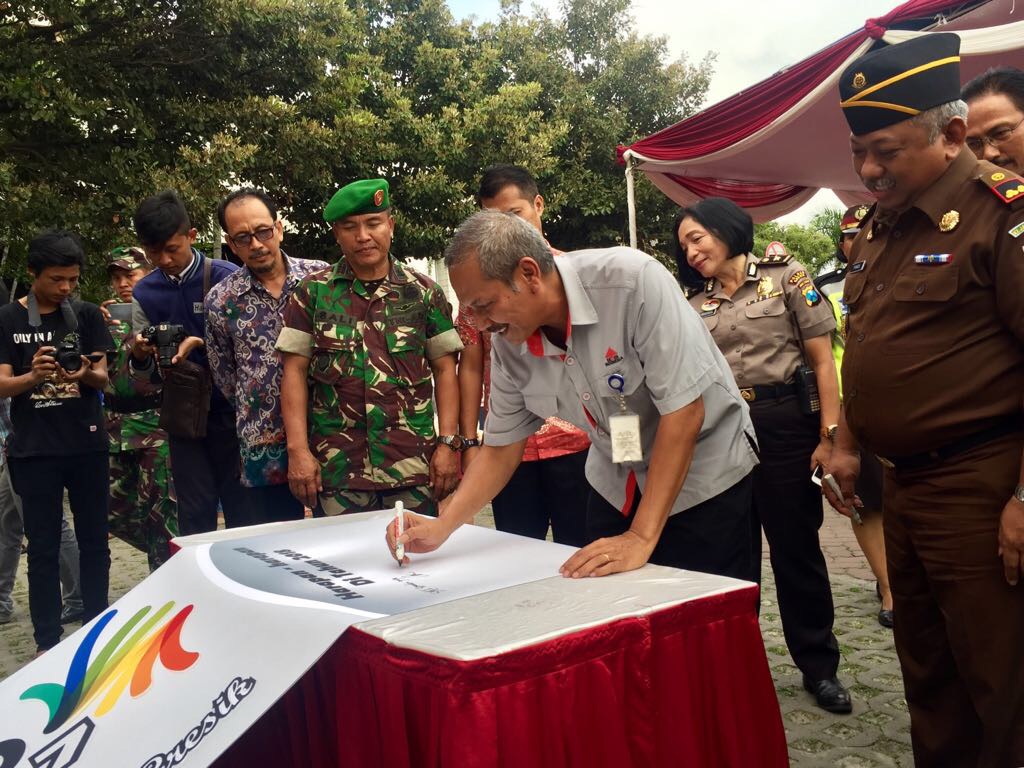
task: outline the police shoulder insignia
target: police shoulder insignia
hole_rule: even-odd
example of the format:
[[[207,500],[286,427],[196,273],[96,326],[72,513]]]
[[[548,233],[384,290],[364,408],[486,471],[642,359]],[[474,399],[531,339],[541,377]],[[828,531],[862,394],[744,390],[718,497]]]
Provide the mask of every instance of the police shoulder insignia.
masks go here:
[[[958,211],[954,210],[949,210],[940,218],[939,228],[941,232],[949,232],[955,229],[958,225],[960,221],[960,215]]]
[[[1006,171],[998,171],[984,175],[980,178],[1003,202],[1009,204],[1024,200],[1024,179]]]
[[[760,259],[758,263],[761,265],[776,266],[788,264],[792,259],[792,256],[788,253],[772,253],[766,255]]]
[[[788,282],[793,285],[798,285],[802,281],[808,278],[807,273],[803,270],[799,270],[789,277]]]

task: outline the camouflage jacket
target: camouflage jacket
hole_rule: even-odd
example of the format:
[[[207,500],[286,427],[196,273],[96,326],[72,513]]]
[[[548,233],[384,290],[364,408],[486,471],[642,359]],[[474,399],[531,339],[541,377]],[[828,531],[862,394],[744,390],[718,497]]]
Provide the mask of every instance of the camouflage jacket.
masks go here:
[[[132,374],[128,366],[131,347],[132,332],[130,326],[108,326],[114,342],[114,348],[108,354],[108,366],[109,382],[104,391],[104,411],[111,453],[156,447],[164,444],[168,435],[158,426],[160,409],[154,408],[132,413],[119,413],[111,407],[119,400],[160,396],[160,385],[150,380],[142,380]]]
[[[428,483],[428,461],[435,445],[433,390],[429,361],[463,349],[453,324],[451,307],[441,288],[433,280],[392,260],[388,276],[371,296],[343,258],[334,267],[312,274],[301,283],[289,300],[276,349],[310,358],[308,377],[310,449],[320,464],[324,491],[342,489],[375,490]]]

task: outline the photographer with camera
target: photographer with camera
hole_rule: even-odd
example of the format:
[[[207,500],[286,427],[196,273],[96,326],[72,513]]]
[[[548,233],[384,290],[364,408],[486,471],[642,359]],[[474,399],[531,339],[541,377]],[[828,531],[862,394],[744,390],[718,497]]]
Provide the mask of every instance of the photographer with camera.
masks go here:
[[[60,543],[64,489],[67,488],[79,549],[85,623],[106,609],[110,560],[107,538],[108,448],[99,393],[107,384],[106,352],[113,344],[99,308],[90,303],[71,300],[86,258],[77,237],[69,231],[51,231],[41,233],[29,245],[27,267],[34,280],[27,296],[0,309],[0,397],[10,397],[13,431],[8,444],[8,464],[13,487],[22,500],[25,532],[28,539],[29,601],[37,649],[42,652],[57,644],[62,636],[58,555]]]
[[[169,542],[177,533],[177,504],[171,477],[169,446],[166,432],[159,427],[160,381],[156,374],[149,379],[141,379],[132,375],[128,363],[135,337],[130,321],[134,285],[153,270],[140,248],[122,246],[111,251],[107,267],[111,288],[117,297],[99,305],[108,316],[107,322],[114,341],[114,348],[108,357],[109,383],[104,393],[104,407],[110,450],[110,497],[109,526],[111,534],[147,554],[150,571],[154,570],[169,558]]]
[[[137,236],[150,263],[157,268],[134,285],[132,326],[136,334],[129,363],[136,378],[159,377],[163,385],[160,424],[169,434],[172,479],[178,499],[178,530],[183,535],[216,530],[218,500],[229,528],[249,523],[240,482],[240,462],[233,407],[211,383],[204,341],[206,330],[204,299],[210,288],[238,269],[233,263],[208,258],[192,247],[197,234],[178,195],[169,189],[142,201],[133,217]]]

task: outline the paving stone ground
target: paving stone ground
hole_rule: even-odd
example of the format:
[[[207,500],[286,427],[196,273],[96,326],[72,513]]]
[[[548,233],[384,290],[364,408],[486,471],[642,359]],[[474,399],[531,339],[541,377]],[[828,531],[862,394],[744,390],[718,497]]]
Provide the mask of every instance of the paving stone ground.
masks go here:
[[[816,708],[812,698],[802,689],[800,675],[786,649],[775,599],[775,589],[770,567],[765,559],[761,620],[762,632],[786,730],[791,765],[800,768],[910,768],[909,721],[902,692],[902,682],[890,631],[877,624],[878,603],[871,574],[859,551],[848,522],[826,507],[825,523],[821,532],[821,542],[829,567],[836,609],[835,629],[842,653],[840,678],[850,687],[854,697],[854,712],[847,716],[832,715]],[[0,681],[31,660],[34,651],[27,605],[26,566],[23,556],[13,597],[17,605],[15,621],[0,626]],[[110,600],[114,601],[147,576],[146,556],[113,539]],[[483,512],[477,519],[478,524],[493,526],[491,515]]]

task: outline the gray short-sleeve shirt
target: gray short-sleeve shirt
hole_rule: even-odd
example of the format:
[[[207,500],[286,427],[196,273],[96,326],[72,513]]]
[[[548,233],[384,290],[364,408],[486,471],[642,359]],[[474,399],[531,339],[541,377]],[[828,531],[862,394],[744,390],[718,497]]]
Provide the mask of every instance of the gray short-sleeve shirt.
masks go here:
[[[554,260],[568,299],[570,327],[565,351],[548,340],[540,330],[526,344],[509,344],[499,335],[493,336],[490,406],[485,427],[485,444],[504,446],[528,437],[555,414],[587,431],[592,441],[586,469],[588,481],[609,503],[621,509],[626,505],[633,481],[642,493],[660,416],[676,411],[703,396],[705,417],[690,470],[670,513],[690,508],[721,493],[746,476],[758,462],[751,444],[755,432],[728,365],[696,312],[686,302],[673,276],[656,260],[634,249],[622,247],[571,252]],[[620,411],[618,392],[611,387],[620,377],[627,408],[640,416],[644,461],[625,464],[612,463],[608,418]]]

